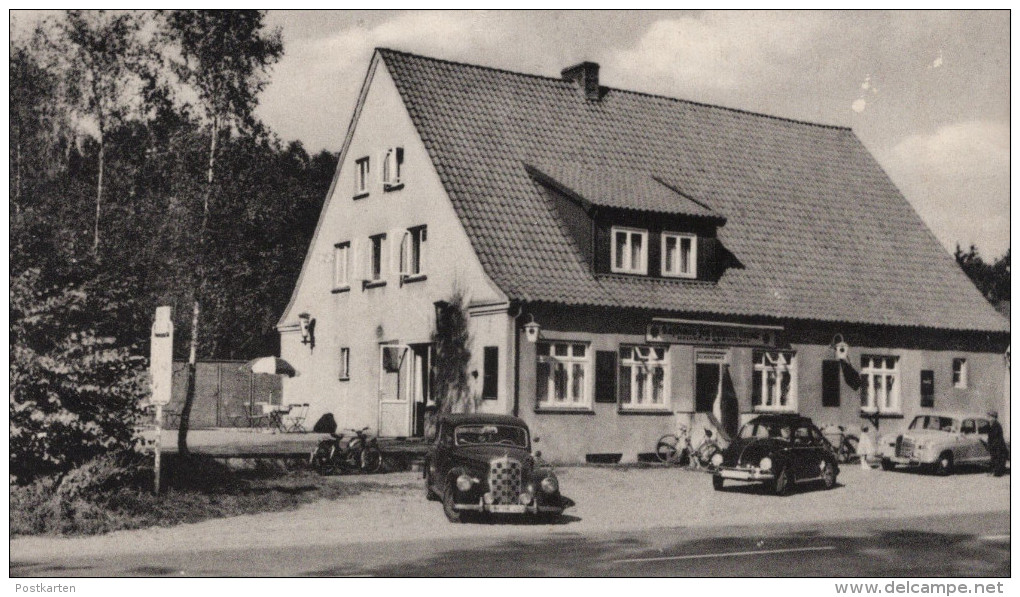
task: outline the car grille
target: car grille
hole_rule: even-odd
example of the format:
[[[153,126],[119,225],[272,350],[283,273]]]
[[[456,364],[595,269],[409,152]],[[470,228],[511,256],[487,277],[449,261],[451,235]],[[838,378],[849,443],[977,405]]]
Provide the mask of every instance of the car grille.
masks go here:
[[[501,505],[516,504],[521,491],[522,477],[522,467],[519,461],[506,457],[490,460],[488,483],[493,504]]]
[[[899,457],[912,458],[914,451],[914,442],[911,438],[904,436],[899,436],[896,447],[896,455]]]

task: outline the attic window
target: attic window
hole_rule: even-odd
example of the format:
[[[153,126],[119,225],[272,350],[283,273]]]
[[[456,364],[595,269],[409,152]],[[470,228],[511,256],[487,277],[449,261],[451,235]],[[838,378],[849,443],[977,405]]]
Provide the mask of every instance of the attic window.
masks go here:
[[[695,278],[697,274],[697,236],[690,234],[663,232],[662,237],[662,259],[661,276],[668,277]]]
[[[647,230],[613,227],[611,231],[611,245],[612,256],[611,271],[615,273],[640,274],[647,274]]]
[[[404,187],[401,176],[401,172],[404,156],[403,148],[399,147],[388,148],[384,156],[382,176],[383,187],[384,191],[394,191]]]
[[[354,198],[359,199],[368,196],[368,184],[370,168],[369,157],[366,156],[356,160],[355,177],[355,183]]]

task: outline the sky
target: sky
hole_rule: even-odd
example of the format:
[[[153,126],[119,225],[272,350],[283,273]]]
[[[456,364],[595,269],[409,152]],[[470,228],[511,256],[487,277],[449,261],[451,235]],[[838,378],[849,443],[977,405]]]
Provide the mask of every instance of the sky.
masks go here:
[[[285,52],[261,98],[258,114],[284,141],[300,140],[309,151],[339,150],[374,47],[389,47],[434,57],[555,77],[565,67],[588,59],[601,64],[600,81],[605,86],[642,91],[808,121],[851,127],[947,249],[976,244],[986,259],[1000,256],[1009,246],[1009,12],[879,12],[799,11],[795,12],[563,11],[268,11],[267,23],[281,29]]]

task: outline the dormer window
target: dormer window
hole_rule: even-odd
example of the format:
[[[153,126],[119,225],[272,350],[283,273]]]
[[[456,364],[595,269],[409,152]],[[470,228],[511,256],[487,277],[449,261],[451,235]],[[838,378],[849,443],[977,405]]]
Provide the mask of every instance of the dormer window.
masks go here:
[[[399,147],[394,147],[388,149],[384,155],[383,163],[382,178],[383,187],[384,191],[392,191],[397,190],[403,187],[401,172],[404,155],[403,148]]]
[[[611,237],[612,264],[610,269],[614,273],[639,274],[647,274],[647,265],[648,257],[647,244],[648,230],[613,227]]]
[[[662,237],[662,260],[661,275],[665,277],[697,278],[697,237],[692,234],[685,234],[669,232],[663,232]]]
[[[354,199],[360,199],[369,195],[368,186],[370,167],[369,157],[365,156],[355,161],[355,182]]]

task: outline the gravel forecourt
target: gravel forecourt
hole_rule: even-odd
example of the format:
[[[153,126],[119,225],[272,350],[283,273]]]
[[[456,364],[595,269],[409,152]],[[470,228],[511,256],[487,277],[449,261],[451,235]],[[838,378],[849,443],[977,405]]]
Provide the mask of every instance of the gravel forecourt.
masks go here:
[[[335,477],[334,483],[374,481],[376,488],[339,501],[322,501],[291,511],[225,518],[167,528],[120,531],[101,536],[69,538],[23,537],[10,541],[11,559],[24,561],[50,557],[83,557],[129,553],[186,552],[259,546],[278,547],[469,537],[498,538],[572,533],[584,534],[662,527],[684,527],[846,521],[851,529],[853,520],[1010,511],[1009,476],[997,479],[980,471],[943,478],[909,472],[862,471],[858,466],[844,466],[835,489],[827,491],[814,484],[799,485],[792,495],[781,497],[766,495],[758,485],[727,484],[723,492],[713,491],[709,475],[676,468],[558,467],[562,492],[576,502],[557,525],[531,524],[507,520],[499,524],[448,524],[438,503],[426,501],[421,474],[408,472],[369,476]]]

